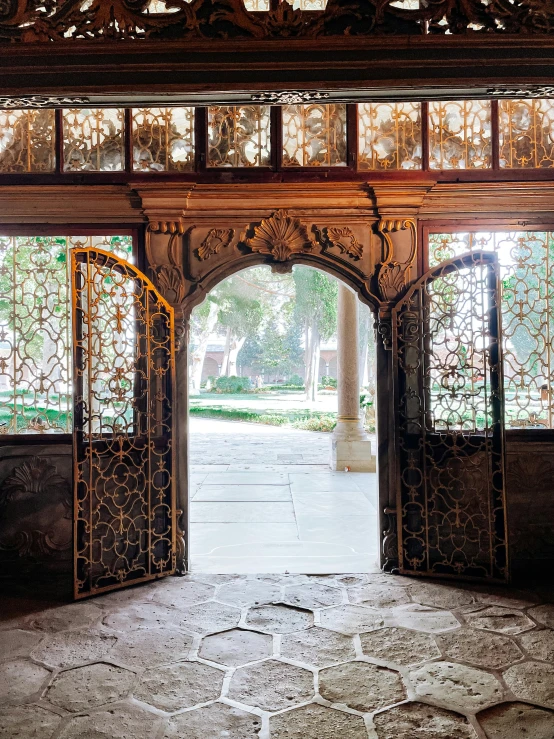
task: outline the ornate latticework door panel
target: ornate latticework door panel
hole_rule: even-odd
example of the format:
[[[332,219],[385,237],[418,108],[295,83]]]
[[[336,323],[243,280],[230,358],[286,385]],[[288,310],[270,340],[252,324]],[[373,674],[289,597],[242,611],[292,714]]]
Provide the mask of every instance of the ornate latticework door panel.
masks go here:
[[[395,375],[395,400],[397,411],[397,503],[400,571],[404,573],[504,580],[508,579],[504,482],[504,442],[498,270],[495,255],[477,252],[446,262],[429,272],[416,282],[393,310],[393,344]]]
[[[175,544],[176,534],[172,437],[173,427],[171,396],[174,385],[174,346],[173,311],[146,277],[128,263],[98,249],[72,250],[72,282],[74,369],[74,516],[75,598],[82,597],[170,574],[175,569]]]

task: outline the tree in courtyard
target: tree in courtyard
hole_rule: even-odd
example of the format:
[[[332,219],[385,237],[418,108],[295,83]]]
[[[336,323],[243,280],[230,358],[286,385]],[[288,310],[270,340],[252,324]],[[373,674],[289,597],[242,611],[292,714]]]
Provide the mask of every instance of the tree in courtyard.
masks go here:
[[[304,332],[305,372],[305,379],[306,395],[308,400],[316,400],[317,392],[321,340],[327,340],[336,333],[337,323],[337,307],[338,285],[336,280],[315,269],[304,267],[296,267],[293,271],[296,293],[295,314],[296,320]]]
[[[237,374],[237,361],[238,355],[248,337],[256,334],[264,316],[264,306],[253,288],[248,288],[236,278],[230,278],[219,285],[217,293],[217,299],[219,304],[218,323],[225,333],[225,347],[221,375],[232,376]]]
[[[220,307],[214,296],[209,296],[206,300],[192,312],[191,319],[191,336],[193,339],[191,349],[190,383],[192,392],[200,394],[202,371],[209,340],[216,326]]]

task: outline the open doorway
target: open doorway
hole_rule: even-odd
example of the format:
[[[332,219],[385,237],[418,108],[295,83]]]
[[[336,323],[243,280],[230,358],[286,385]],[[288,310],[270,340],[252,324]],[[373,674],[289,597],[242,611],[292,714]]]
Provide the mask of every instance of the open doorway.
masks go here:
[[[374,570],[378,549],[375,404],[375,340],[371,310],[337,279],[311,267],[296,265],[290,273],[273,272],[266,266],[248,268],[220,282],[192,313],[190,350],[190,542],[192,571],[225,573],[266,572],[336,573]]]

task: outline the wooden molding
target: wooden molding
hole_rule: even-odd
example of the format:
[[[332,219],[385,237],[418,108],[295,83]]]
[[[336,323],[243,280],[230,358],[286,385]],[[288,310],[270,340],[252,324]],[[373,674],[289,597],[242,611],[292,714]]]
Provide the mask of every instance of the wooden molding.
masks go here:
[[[144,223],[140,201],[127,186],[102,186],[57,185],[53,186],[0,186],[0,224],[32,224],[85,223],[89,225],[96,223]]]

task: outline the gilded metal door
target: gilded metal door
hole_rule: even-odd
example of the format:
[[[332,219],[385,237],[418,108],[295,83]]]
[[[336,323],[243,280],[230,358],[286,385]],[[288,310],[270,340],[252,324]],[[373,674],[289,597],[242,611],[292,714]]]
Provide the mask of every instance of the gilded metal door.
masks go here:
[[[504,436],[499,282],[496,255],[477,251],[451,260],[433,269],[416,282],[394,308],[392,318],[393,353],[397,420],[396,454],[399,569],[404,574],[505,581],[508,577],[504,474]]]
[[[174,340],[173,311],[147,278],[132,265],[98,248],[72,250],[72,295],[74,398],[74,596],[79,598],[149,580],[172,573],[175,568],[176,515],[174,498],[172,392],[174,385]]]

